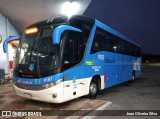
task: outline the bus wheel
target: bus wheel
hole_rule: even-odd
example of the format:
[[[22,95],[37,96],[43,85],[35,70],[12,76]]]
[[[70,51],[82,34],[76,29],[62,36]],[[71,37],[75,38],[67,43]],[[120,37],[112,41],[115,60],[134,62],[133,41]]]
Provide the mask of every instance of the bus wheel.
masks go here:
[[[88,97],[91,99],[95,99],[97,95],[98,90],[97,83],[93,80],[92,79],[89,89],[89,93]]]

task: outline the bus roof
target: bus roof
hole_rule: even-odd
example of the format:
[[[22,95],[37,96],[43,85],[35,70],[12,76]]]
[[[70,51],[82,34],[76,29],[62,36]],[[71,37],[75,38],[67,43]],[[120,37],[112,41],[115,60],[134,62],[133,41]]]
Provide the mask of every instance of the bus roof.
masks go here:
[[[61,23],[67,23],[68,22],[68,18],[65,16],[61,16],[63,17],[51,18],[47,19],[39,22],[37,22],[33,24],[32,24],[26,28],[34,27],[38,27],[47,26],[54,24]]]
[[[98,27],[116,36],[122,39],[124,39],[124,40],[129,42],[135,45],[140,47],[140,45],[128,38],[117,31],[108,26],[96,19],[91,18],[83,15],[75,15],[71,17],[71,19],[75,19],[82,20],[86,21],[91,22],[97,26]]]
[[[71,21],[75,19],[77,20],[89,22],[88,23],[94,24],[98,27],[114,35],[115,35],[120,38],[124,39],[124,40],[129,42],[140,47],[140,45],[128,38],[117,31],[113,29],[105,24],[96,19],[91,18],[83,15],[76,15],[72,16],[71,18],[69,18],[66,16],[59,17],[55,18],[50,18],[46,20],[35,23],[27,27],[27,28],[36,26],[39,27],[45,26],[53,24],[62,23],[67,23],[67,24]]]

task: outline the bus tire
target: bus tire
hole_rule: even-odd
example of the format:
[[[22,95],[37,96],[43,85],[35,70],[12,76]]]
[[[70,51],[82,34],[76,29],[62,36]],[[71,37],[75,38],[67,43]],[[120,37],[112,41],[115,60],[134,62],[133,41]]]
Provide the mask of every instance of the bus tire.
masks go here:
[[[92,80],[89,87],[89,93],[88,98],[91,99],[95,99],[97,95],[98,91],[98,87],[96,81],[94,80]]]

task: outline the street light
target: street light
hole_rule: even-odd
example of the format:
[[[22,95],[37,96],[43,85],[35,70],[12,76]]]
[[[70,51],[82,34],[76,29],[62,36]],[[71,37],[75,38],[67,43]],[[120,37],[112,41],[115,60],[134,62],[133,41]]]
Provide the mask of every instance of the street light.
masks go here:
[[[79,7],[79,4],[76,2],[65,2],[62,6],[61,12],[63,13],[61,14],[64,14],[68,16],[68,17],[72,17],[71,16],[78,13],[80,5]]]

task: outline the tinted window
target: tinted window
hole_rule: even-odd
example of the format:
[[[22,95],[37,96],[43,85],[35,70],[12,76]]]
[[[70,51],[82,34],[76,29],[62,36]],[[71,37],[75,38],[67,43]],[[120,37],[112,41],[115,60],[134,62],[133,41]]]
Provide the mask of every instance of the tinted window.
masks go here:
[[[86,45],[88,41],[89,37],[93,24],[91,24],[91,23],[84,20],[76,20],[78,19],[72,21],[72,19],[69,24],[70,25],[82,30],[83,39],[82,39],[85,46],[86,46]]]
[[[65,40],[64,55],[63,62],[64,66],[64,70],[65,70],[81,62],[82,58],[83,58],[84,50],[85,47],[84,46],[82,38],[82,33],[73,31],[66,31],[65,33],[66,37]]]
[[[118,37],[113,36],[115,35],[109,34],[108,33],[109,41],[109,51],[114,52],[118,52],[119,50],[119,42],[117,38]]]
[[[110,33],[99,28],[97,28],[95,34],[92,45],[91,52],[90,52],[91,54],[101,51],[106,51],[118,53],[127,55],[136,56],[138,57],[141,56],[141,51],[140,47],[137,46],[122,39]]]
[[[107,51],[109,48],[109,40],[108,42],[109,37],[107,35],[105,31],[99,28],[96,29],[98,30],[96,30],[92,45],[91,52],[90,51],[91,54],[95,53],[99,51]]]
[[[52,35],[53,26],[52,28],[52,26],[50,27],[43,28],[43,30],[41,32],[41,36],[44,37],[48,37]]]

